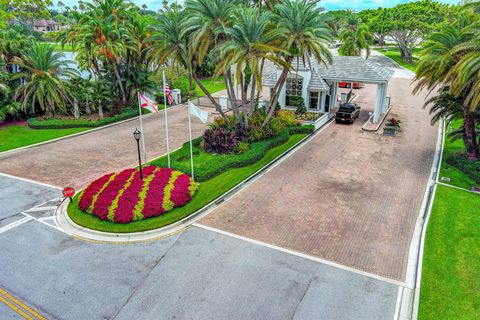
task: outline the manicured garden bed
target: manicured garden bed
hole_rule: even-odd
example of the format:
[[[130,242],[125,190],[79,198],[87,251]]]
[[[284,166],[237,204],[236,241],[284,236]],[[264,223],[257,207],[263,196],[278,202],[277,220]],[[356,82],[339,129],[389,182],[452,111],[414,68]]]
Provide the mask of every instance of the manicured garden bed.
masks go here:
[[[88,128],[77,128],[55,129],[42,129],[38,130],[30,128],[25,125],[9,125],[0,127],[0,152],[6,151],[54,139],[59,138],[84,131],[88,130]]]
[[[425,243],[425,249],[420,298],[419,320],[470,319],[478,319],[480,312],[480,218],[478,211],[480,204],[480,195],[475,194],[444,186],[438,186],[431,216],[429,220]]]
[[[78,119],[70,118],[55,118],[51,119],[29,118],[28,123],[29,127],[33,129],[54,129],[77,128],[84,128],[82,127],[91,128],[100,127],[106,125],[136,117],[139,115],[138,109],[131,109],[110,117],[106,117],[102,119],[88,119],[82,118]]]
[[[182,207],[176,208],[166,214],[151,218],[126,224],[119,224],[111,222],[107,220],[101,220],[93,215],[87,214],[80,210],[78,203],[78,194],[74,199],[74,203],[68,206],[68,213],[70,217],[75,223],[88,228],[101,231],[121,233],[136,232],[160,228],[180,220],[197,211],[223,194],[276,158],[291,147],[308,135],[305,130],[303,133],[295,133],[295,130],[290,129],[291,134],[285,142],[275,146],[264,152],[263,157],[254,162],[242,167],[228,168],[224,167],[224,171],[201,183],[195,195],[192,200]],[[173,163],[173,168],[179,170],[176,165],[189,161],[187,157],[182,161]],[[157,163],[161,163],[165,161],[165,157],[164,157],[153,162]],[[180,153],[189,148],[187,143],[182,149],[178,151]],[[210,162],[205,162],[205,165],[214,165]],[[219,172],[218,168],[212,171]],[[222,155],[221,158],[230,155]],[[183,172],[190,172],[188,169]],[[194,161],[197,162],[197,156]]]
[[[101,219],[117,223],[128,223],[162,215],[176,207],[181,207],[190,201],[198,186],[189,176],[179,171],[155,166],[147,166],[140,171],[139,169],[127,169],[117,173],[109,173],[94,181],[84,189],[79,197],[79,208],[83,211],[91,214]]]

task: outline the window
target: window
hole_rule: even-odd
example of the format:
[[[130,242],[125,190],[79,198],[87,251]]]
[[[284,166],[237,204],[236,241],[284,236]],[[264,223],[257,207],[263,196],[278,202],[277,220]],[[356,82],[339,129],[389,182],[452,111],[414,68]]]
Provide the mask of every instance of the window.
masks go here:
[[[319,97],[319,92],[314,91],[310,91],[310,103],[309,108],[312,109],[318,109]]]
[[[299,77],[295,77],[293,78],[287,78],[286,83],[286,105],[289,106],[291,105],[290,101],[290,97],[300,97],[302,96],[303,82],[303,78]]]

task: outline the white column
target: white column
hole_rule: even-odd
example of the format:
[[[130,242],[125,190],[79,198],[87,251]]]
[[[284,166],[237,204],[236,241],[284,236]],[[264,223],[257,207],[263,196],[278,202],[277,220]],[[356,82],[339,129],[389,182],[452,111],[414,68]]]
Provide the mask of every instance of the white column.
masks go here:
[[[321,97],[320,106],[320,110],[323,112],[325,112],[326,94],[326,92],[325,91],[321,91]]]
[[[286,105],[286,83],[285,83],[282,88],[280,92],[278,102],[283,109]]]
[[[385,83],[381,83],[377,85],[376,100],[373,118],[373,123],[378,123],[380,119],[380,117],[383,111],[385,98],[386,94],[386,85]]]
[[[387,106],[385,105],[386,101],[387,94],[388,88],[388,83],[385,84],[384,93],[384,97],[383,101],[384,100],[382,109],[382,113],[385,113],[387,109]]]
[[[329,112],[332,113],[332,110],[336,107],[337,103],[337,97],[338,83],[333,81],[331,89],[330,104]]]

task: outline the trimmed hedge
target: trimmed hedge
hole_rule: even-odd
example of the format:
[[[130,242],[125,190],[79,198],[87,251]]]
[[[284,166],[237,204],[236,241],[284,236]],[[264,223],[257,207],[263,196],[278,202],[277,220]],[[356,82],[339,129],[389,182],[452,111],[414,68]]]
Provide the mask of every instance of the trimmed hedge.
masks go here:
[[[68,128],[91,127],[99,127],[121,121],[129,119],[135,117],[139,115],[138,109],[131,109],[110,117],[107,117],[100,120],[94,121],[82,119],[52,119],[40,120],[36,118],[32,118],[28,119],[28,124],[30,128],[35,129],[64,129]]]
[[[473,180],[480,185],[480,160],[476,161],[472,161],[468,160],[466,153],[454,153],[447,156],[446,161],[449,164],[455,167],[467,175]]]
[[[239,155],[235,154],[211,154],[204,151],[199,148],[202,137],[198,138],[193,141],[195,180],[199,182],[204,182],[231,169],[243,167],[250,165],[262,159],[269,150],[285,143],[289,140],[289,136],[295,134],[306,134],[314,132],[314,126],[289,127],[275,137],[255,142],[250,144],[250,148],[245,152]],[[178,150],[171,154],[171,165],[173,169],[188,173],[191,171],[190,164],[190,147],[188,141]],[[167,167],[167,161],[166,156],[148,163],[152,165],[163,167]]]

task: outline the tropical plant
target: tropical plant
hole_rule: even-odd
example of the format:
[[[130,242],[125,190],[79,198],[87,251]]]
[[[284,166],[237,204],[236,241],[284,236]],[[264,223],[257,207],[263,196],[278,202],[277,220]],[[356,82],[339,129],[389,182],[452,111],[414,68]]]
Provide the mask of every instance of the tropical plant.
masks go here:
[[[448,91],[453,98],[460,98],[463,103],[463,113],[464,139],[469,160],[476,160],[480,158],[480,145],[476,128],[475,114],[480,102],[480,79],[478,75],[480,71],[480,48],[478,44],[480,39],[478,35],[480,30],[478,16],[471,14],[461,14],[455,23],[444,27],[441,31],[433,33],[429,38],[421,54],[417,69],[417,83],[414,93],[424,88],[434,90],[439,86],[448,87]]]
[[[24,111],[34,113],[38,107],[52,117],[58,107],[61,110],[65,111],[67,102],[70,102],[70,98],[65,88],[65,80],[78,75],[77,71],[69,67],[69,60],[63,60],[64,56],[63,53],[55,52],[53,46],[46,43],[36,43],[33,47],[27,50],[18,63],[22,71],[13,75],[11,79],[22,79],[22,84],[16,90],[15,95],[15,99],[20,100]]]
[[[273,19],[276,24],[275,26],[281,36],[279,40],[279,47],[286,52],[278,55],[283,61],[285,65],[272,92],[268,106],[268,113],[263,124],[264,127],[270,120],[274,113],[277,102],[282,88],[286,81],[291,63],[295,56],[300,56],[304,62],[312,55],[319,63],[328,64],[331,60],[331,54],[326,45],[331,42],[331,34],[329,29],[320,19],[320,14],[322,9],[318,6],[318,1],[295,0],[282,2],[275,7],[275,15]]]
[[[341,30],[339,37],[341,41],[341,45],[339,49],[339,54],[347,56],[360,56],[363,50],[365,50],[367,58],[370,56],[370,46],[369,44],[372,38],[373,38],[366,24],[362,22],[359,16],[353,12],[349,11],[349,13],[346,17],[345,23]]]

